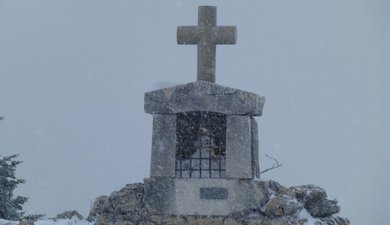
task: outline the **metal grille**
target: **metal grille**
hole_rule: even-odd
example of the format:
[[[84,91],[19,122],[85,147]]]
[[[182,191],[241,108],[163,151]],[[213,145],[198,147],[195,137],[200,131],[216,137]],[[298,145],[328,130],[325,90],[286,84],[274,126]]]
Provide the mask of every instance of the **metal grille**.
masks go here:
[[[226,130],[226,118],[224,115],[215,113],[195,112],[187,113],[178,114],[177,119],[177,140],[178,140],[176,152],[176,177],[187,178],[221,178],[226,177],[226,150],[225,146]]]

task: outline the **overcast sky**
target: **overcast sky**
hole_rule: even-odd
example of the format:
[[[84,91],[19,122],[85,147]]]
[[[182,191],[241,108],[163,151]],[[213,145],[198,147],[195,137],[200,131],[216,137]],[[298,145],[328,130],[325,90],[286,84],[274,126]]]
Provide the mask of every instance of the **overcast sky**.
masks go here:
[[[181,25],[195,25],[197,21],[197,6],[202,5],[214,5],[218,7],[218,24],[238,26],[237,46],[217,46],[217,83],[263,95],[266,99],[263,116],[258,118],[261,144],[261,167],[266,168],[270,162],[264,156],[265,152],[283,162],[283,167],[264,174],[262,179],[272,179],[286,185],[316,184],[326,189],[329,195],[337,198],[342,208],[341,215],[349,217],[354,225],[383,224],[390,222],[389,168],[390,124],[390,77],[390,1],[358,0],[299,1],[279,0],[235,1],[231,0],[217,1],[83,0],[38,0],[34,1],[0,0],[0,115],[6,118],[0,122],[0,155],[19,154],[24,163],[19,166],[16,174],[28,182],[18,187],[18,194],[30,197],[25,207],[28,213],[43,213],[52,216],[65,210],[76,209],[86,216],[95,197],[120,189],[127,183],[139,182],[149,175],[151,146],[152,116],[143,112],[143,92],[171,85],[190,82],[196,80],[196,47],[176,45],[176,26]]]

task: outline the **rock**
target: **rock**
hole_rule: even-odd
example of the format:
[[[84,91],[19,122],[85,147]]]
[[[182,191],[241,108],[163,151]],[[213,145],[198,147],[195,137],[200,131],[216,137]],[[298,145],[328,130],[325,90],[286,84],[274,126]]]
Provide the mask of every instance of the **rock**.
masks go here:
[[[127,221],[120,221],[116,224],[119,225],[136,225],[134,223]]]
[[[189,216],[186,221],[187,221],[187,224],[190,225],[196,225],[197,223],[196,222],[196,218],[192,217],[194,216]]]
[[[151,223],[152,224],[165,224],[169,225],[180,224],[186,224],[186,222],[184,218],[185,217],[179,216],[170,216],[164,215],[166,216],[162,216],[160,221],[159,222]]]
[[[223,223],[223,218],[199,218],[196,220],[196,224],[203,225],[222,225]]]
[[[140,183],[135,183],[137,184],[129,184],[124,187],[124,188],[117,192],[112,193],[110,197],[109,198],[109,203],[108,207],[112,206],[114,215],[115,214],[120,215],[138,214],[137,213],[142,207],[142,201],[144,194],[144,185]]]
[[[95,218],[95,225],[134,225],[138,224],[147,225],[285,225],[289,224],[294,225],[306,225],[310,221],[315,221],[314,224],[319,225],[346,225],[350,224],[349,220],[331,214],[340,210],[335,201],[328,200],[326,193],[322,188],[312,185],[306,185],[287,188],[274,181],[267,181],[261,186],[267,201],[265,202],[259,202],[257,208],[253,208],[240,211],[224,216],[218,216],[182,215],[180,216],[159,214],[146,206],[144,195],[144,184],[140,183],[132,184],[127,185],[119,191],[113,192],[109,197],[103,196],[97,198],[90,212],[89,218]],[[312,217],[319,217],[315,219]]]
[[[232,218],[228,218],[226,222],[227,225],[241,225],[237,222]]]
[[[102,196],[96,199],[96,200],[88,218],[92,220],[96,219],[96,224],[117,224],[121,223],[130,222],[136,224],[140,221],[144,219],[145,216],[150,217],[147,210],[144,206],[143,202],[144,194],[144,184],[140,183],[133,184],[129,184],[120,190],[112,193],[109,197]]]
[[[34,225],[34,222],[29,220],[24,219],[20,221],[18,225]]]
[[[80,213],[75,210],[70,210],[72,211],[64,211],[63,213],[57,214],[56,218],[54,219],[73,219],[71,218],[75,217],[81,220],[82,218],[83,220],[83,216]]]
[[[256,219],[258,220],[248,220],[246,224],[251,225],[289,225],[291,224],[281,219],[266,219],[260,220]],[[290,223],[293,224],[295,223]]]
[[[325,217],[339,212],[340,208],[337,204],[337,200],[329,200],[326,193],[324,189],[314,185],[304,185],[302,186],[292,187],[290,188],[295,194],[298,200],[303,203],[304,207],[312,216],[317,218],[321,217]]]
[[[100,196],[96,198],[94,203],[93,204],[92,208],[87,219],[88,221],[92,221],[96,220],[97,216],[100,215],[106,210],[110,209],[109,204],[108,206],[109,201],[109,197],[107,196]]]
[[[293,198],[295,198],[296,197],[294,191],[282,185],[275,181],[270,180],[269,182],[268,180],[268,187],[271,191],[271,193],[275,195],[275,196],[279,194],[287,195]]]
[[[96,220],[95,224],[93,225],[114,225],[115,223],[113,217],[114,216],[100,215],[99,215]]]
[[[304,206],[313,217],[325,217],[339,212],[341,208],[337,205],[337,201],[335,200],[321,199],[312,199],[312,200],[305,202]]]
[[[12,221],[12,222],[6,222],[5,224],[2,224],[2,225],[18,225],[19,223],[15,221]],[[1,221],[0,221],[1,222]],[[1,224],[1,223],[0,224]]]
[[[292,216],[298,212],[302,207],[300,203],[295,199],[288,195],[280,194],[270,199],[263,208],[263,212],[268,216],[272,218],[275,217],[288,216]]]
[[[294,186],[289,188],[295,195],[298,200],[302,202],[306,201],[306,199],[311,192],[315,192],[322,197],[326,197],[327,196],[325,190],[322,188],[318,186],[314,185],[302,185],[300,186]]]
[[[273,219],[269,221],[267,222],[269,223],[264,223],[264,225],[289,225],[289,223],[287,223],[287,222],[280,219]]]
[[[350,221],[348,219],[335,216],[332,216],[324,218],[320,218],[316,221],[315,225],[349,225],[350,223]]]
[[[308,219],[306,218],[302,219],[300,219],[297,221],[299,225],[303,225],[308,222]]]

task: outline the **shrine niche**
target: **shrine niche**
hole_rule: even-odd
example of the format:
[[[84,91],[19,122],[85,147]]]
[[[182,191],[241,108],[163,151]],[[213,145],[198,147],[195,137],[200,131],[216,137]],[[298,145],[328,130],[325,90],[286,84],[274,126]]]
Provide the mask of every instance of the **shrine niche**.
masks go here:
[[[176,153],[176,177],[185,178],[226,178],[226,116],[222,114],[209,112],[189,112],[177,114],[176,131],[177,138]]]

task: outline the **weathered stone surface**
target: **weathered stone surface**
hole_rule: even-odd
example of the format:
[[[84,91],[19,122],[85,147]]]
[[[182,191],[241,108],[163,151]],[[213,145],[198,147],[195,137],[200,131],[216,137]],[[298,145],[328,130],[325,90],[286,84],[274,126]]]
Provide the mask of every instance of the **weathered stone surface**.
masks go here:
[[[117,225],[135,225],[133,222],[125,221],[118,221]]]
[[[34,225],[34,222],[29,220],[23,219],[24,220],[20,221],[18,225]],[[7,225],[6,223],[5,225]]]
[[[186,224],[186,222],[185,217],[181,216],[170,216],[164,215],[166,216],[161,216],[161,220],[160,221],[155,223],[156,224],[164,224],[169,225],[182,224]]]
[[[269,224],[270,225],[290,225],[290,223],[286,221],[278,219],[272,219],[268,221],[269,222],[264,224],[267,225]]]
[[[270,181],[252,181],[251,183],[253,184],[254,188],[254,189],[251,194],[255,200],[257,208],[255,209],[259,209],[263,206],[269,201],[272,196],[273,193],[271,191],[268,187]]]
[[[317,197],[318,196],[321,198],[326,198],[327,196],[327,195],[324,189],[318,186],[314,185],[303,185],[299,186],[295,186],[288,188],[292,191],[293,191],[299,201],[306,201],[307,197],[313,192],[316,192],[314,193]]]
[[[143,205],[144,191],[144,185],[141,183],[136,183],[134,184],[129,184],[127,185],[119,191],[114,192],[110,195],[108,199],[108,203],[103,203],[100,209],[94,211],[101,213],[97,215],[97,218],[95,224],[99,225],[138,224],[138,222],[144,220],[147,214],[147,211]],[[93,205],[100,205],[97,203]]]
[[[175,199],[176,201],[175,194],[175,184],[173,179],[160,179],[152,177],[144,180],[145,184],[145,197],[144,195],[145,206],[151,209],[156,211],[156,213],[161,214],[173,214],[176,210]]]
[[[271,180],[267,182],[269,190],[276,196],[276,195],[281,194],[288,195],[293,198],[296,198],[294,191],[282,185],[275,181]]]
[[[267,225],[289,225],[289,223],[288,222],[281,219],[269,219],[271,220],[266,220],[262,223],[259,223],[259,221],[258,221],[255,223],[254,224],[258,223],[258,224]]]
[[[252,147],[251,136],[250,117],[248,116],[230,115],[226,117],[226,178],[233,178],[252,179],[254,176],[252,166]]]
[[[216,44],[236,44],[236,35],[237,31],[235,26],[216,26],[217,15],[216,14],[217,8],[214,6],[199,6],[198,19],[198,26],[179,26],[177,29],[177,44],[196,44],[198,48],[198,61],[197,80],[203,80],[213,82],[215,82],[215,66]]]
[[[258,181],[234,179],[161,179],[151,178],[145,180],[145,205],[160,214],[195,215],[226,215],[231,213],[249,208],[254,208],[259,204],[263,205],[268,200],[269,194],[267,186],[264,182]],[[214,199],[202,199],[201,189],[221,189],[222,186],[225,192],[224,198]]]
[[[17,225],[21,222],[15,222],[17,221],[13,222],[15,221],[9,221],[11,222],[7,222],[3,225]],[[1,121],[1,117],[0,119]]]
[[[109,200],[110,203],[108,207],[112,206],[113,210],[113,213],[119,215],[132,215],[137,216],[139,215],[139,211],[142,207],[142,202],[144,195],[144,185],[140,183],[134,183],[136,184],[131,184],[127,185],[119,191],[115,192],[114,192],[110,195]]]
[[[94,225],[117,225],[117,223],[115,221],[117,220],[115,216],[113,215],[105,214],[101,214],[97,219]],[[130,221],[127,222],[131,223]]]
[[[157,114],[153,116],[153,126],[152,145],[151,164],[150,177],[175,177],[176,143],[176,115],[161,114]]]
[[[264,207],[263,208],[264,213],[268,216],[271,217],[292,216],[302,209],[302,207],[297,200],[292,198],[291,196],[282,194],[280,194],[268,201]]]
[[[239,211],[256,206],[259,202],[264,201],[267,196],[265,196],[261,185],[257,185],[257,183],[250,180],[228,179],[176,179],[175,184],[176,190],[177,214],[194,215],[226,215],[234,212]],[[227,189],[228,193],[228,198],[224,200],[205,200],[200,198],[200,188],[211,188],[216,187],[218,188],[223,187]]]
[[[329,200],[326,193],[324,189],[314,185],[304,185],[300,186],[294,187],[289,188],[296,194],[298,200],[304,203],[304,207],[312,216],[317,217],[325,217],[339,212],[340,208],[337,204],[337,200]]]
[[[55,219],[73,219],[71,218],[75,217],[81,220],[82,218],[83,220],[83,216],[80,213],[75,210],[71,210],[69,211],[64,211],[63,213],[57,214],[57,215]]]
[[[226,220],[226,224],[229,225],[240,225],[240,223],[239,223],[235,220],[233,218],[229,218]]]
[[[197,224],[208,225],[219,225],[223,224],[223,218],[200,218],[196,220]]]
[[[258,125],[255,119],[256,118],[250,117],[251,136],[251,140],[252,158],[252,172],[254,177],[259,178],[260,178],[260,172],[259,153],[259,142]]]
[[[261,116],[263,107],[265,101],[264,97],[252,93],[231,88],[205,81],[199,81],[173,87],[153,91],[145,93],[145,97],[144,106],[145,112],[152,114],[170,114],[194,111],[205,111],[216,112],[228,115],[244,115]]]
[[[350,221],[346,218],[339,217],[337,216],[331,216],[327,217],[320,218],[316,221],[315,225],[349,225],[350,223]]]
[[[105,212],[104,210],[111,209],[113,208],[108,207],[109,201],[109,197],[107,196],[100,196],[96,198],[94,202],[91,210],[87,219],[89,221],[94,221],[97,217],[99,215]],[[107,212],[111,212],[112,210],[110,211],[105,211]]]
[[[249,182],[252,189],[243,189],[237,192],[245,192],[249,196],[256,198],[255,192],[264,197],[252,202],[257,202],[246,209],[222,216],[208,215],[162,215],[151,209],[145,203],[145,192],[142,184],[133,184],[129,185],[117,192],[112,193],[108,199],[108,203],[101,204],[103,209],[95,210],[98,213],[95,225],[131,225],[135,224],[154,225],[221,225],[304,225],[310,222],[317,225],[346,225],[350,224],[349,220],[332,214],[324,217],[316,218],[310,215],[303,207],[307,201],[311,201],[311,193],[316,191],[322,194],[315,194],[315,196],[325,196],[319,187],[311,185],[292,187],[288,189],[274,181],[261,181],[241,180],[237,179],[237,183],[247,188]],[[239,195],[235,197],[244,201],[250,201],[243,196]],[[274,208],[270,211],[264,210],[271,206]],[[278,211],[279,207],[283,208],[283,214]],[[187,189],[189,194],[194,191],[191,189]],[[299,197],[299,202],[296,196],[296,192]],[[256,185],[259,189],[255,189]],[[180,207],[188,207],[184,205]]]
[[[325,217],[338,212],[340,211],[340,209],[338,205],[336,200],[322,199],[318,199],[314,198],[312,199],[308,199],[304,206],[309,212],[312,216],[317,217]]]
[[[287,225],[294,224],[294,225],[296,224],[295,222],[297,221],[289,221],[287,218],[286,220],[282,219],[273,219],[266,218],[262,219],[251,219],[247,220],[246,224],[251,225]],[[241,224],[243,224],[242,222]]]

